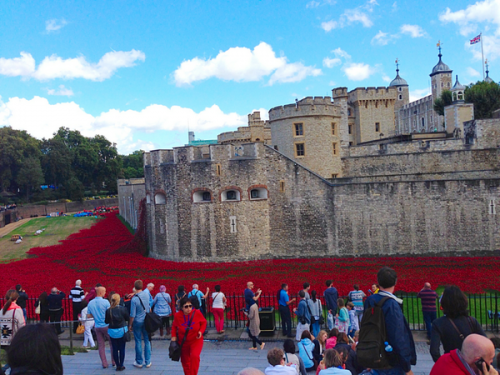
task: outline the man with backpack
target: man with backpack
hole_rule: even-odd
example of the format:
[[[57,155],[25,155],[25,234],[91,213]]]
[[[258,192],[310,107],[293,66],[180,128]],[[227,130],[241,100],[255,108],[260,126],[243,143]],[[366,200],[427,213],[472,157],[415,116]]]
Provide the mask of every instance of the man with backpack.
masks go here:
[[[150,312],[149,298],[150,294],[148,290],[143,290],[143,280],[136,280],[134,286],[136,293],[131,302],[131,308],[129,324],[129,330],[133,331],[134,336],[136,357],[133,366],[141,369],[144,365],[147,369],[151,367],[151,343],[150,338],[145,326],[146,313]],[[144,357],[143,359],[142,346],[142,340],[144,340],[145,347],[144,348]]]
[[[393,295],[397,279],[396,271],[388,267],[384,267],[376,274],[380,288],[379,292],[367,298],[364,305],[365,309],[361,325],[357,350],[358,361],[363,367],[371,368],[374,374],[395,375],[414,375],[410,367],[416,364],[416,352],[412,334],[402,311],[402,300]]]
[[[188,297],[193,305],[193,308],[196,309],[200,310],[205,317],[206,315],[206,310],[204,307],[204,301],[207,297],[210,289],[207,286],[207,290],[205,295],[197,288],[199,288],[198,284],[193,284],[193,289],[190,293],[189,291]]]
[[[301,340],[302,332],[308,330],[306,331],[310,331],[311,315],[309,306],[306,299],[305,292],[302,290],[298,292],[301,299],[298,305],[298,307],[293,309],[294,313],[298,316],[298,320],[296,335],[296,340],[299,341]]]

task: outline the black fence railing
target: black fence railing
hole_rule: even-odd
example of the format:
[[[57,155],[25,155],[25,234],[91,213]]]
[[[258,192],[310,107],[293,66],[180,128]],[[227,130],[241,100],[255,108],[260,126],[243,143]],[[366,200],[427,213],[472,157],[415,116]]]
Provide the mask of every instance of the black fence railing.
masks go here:
[[[499,332],[500,310],[500,293],[496,292],[481,294],[467,294],[469,302],[469,307],[470,315],[476,318],[484,330],[490,331]],[[226,329],[235,329],[242,328],[246,325],[247,317],[241,310],[245,307],[245,301],[243,296],[238,294],[226,294],[227,304],[224,315],[225,319],[224,325]],[[403,312],[409,323],[411,329],[417,331],[426,330],[422,313],[421,300],[413,293],[395,292],[396,296],[403,299]],[[281,317],[278,311],[278,300],[276,295],[261,295],[258,304],[260,308],[273,307],[275,310],[275,320],[277,329],[281,329]],[[30,298],[26,303],[28,321],[34,322],[39,321],[40,316],[35,313],[35,298]],[[73,318],[72,313],[72,304],[71,300],[67,298],[63,300],[63,307],[64,311],[61,320],[70,322]],[[215,327],[212,311],[212,300],[209,296],[205,304],[207,314],[206,315],[209,327]],[[327,313],[324,297],[320,296],[325,322],[327,321]],[[298,296],[289,296],[297,300],[289,305],[291,309],[297,307],[299,299]],[[297,320],[292,313],[292,327],[296,328]],[[443,315],[437,302],[438,317]],[[174,314],[175,312],[175,304],[173,301],[171,307]],[[4,298],[0,298],[0,305],[3,306],[4,302]],[[348,297],[343,297],[346,301]]]

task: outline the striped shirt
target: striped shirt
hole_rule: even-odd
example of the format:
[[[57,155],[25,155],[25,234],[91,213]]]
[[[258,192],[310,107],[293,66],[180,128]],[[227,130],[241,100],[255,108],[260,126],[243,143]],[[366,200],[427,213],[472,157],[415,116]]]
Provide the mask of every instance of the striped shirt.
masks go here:
[[[72,289],[71,289],[69,298],[71,298],[76,304],[76,302],[80,302],[83,300],[84,296],[84,291],[81,287],[77,286],[76,286]]]
[[[417,298],[421,298],[422,310],[424,312],[436,312],[436,301],[438,298],[438,296],[436,292],[430,289],[423,289],[418,293]]]

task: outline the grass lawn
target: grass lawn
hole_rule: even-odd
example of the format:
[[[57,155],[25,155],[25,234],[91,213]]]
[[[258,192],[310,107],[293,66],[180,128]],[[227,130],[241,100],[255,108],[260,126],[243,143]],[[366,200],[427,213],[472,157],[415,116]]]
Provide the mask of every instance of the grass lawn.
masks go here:
[[[26,252],[30,249],[36,247],[42,247],[54,245],[68,237],[71,234],[77,232],[82,229],[91,227],[97,220],[93,217],[83,217],[77,218],[70,216],[61,216],[63,217],[41,218],[32,219],[23,225],[15,229],[11,233],[0,239],[0,263],[6,263],[12,261],[26,258]],[[21,244],[16,244],[10,239],[13,234],[18,234],[22,236],[23,240]],[[44,232],[37,236],[34,235],[35,231],[45,228]]]

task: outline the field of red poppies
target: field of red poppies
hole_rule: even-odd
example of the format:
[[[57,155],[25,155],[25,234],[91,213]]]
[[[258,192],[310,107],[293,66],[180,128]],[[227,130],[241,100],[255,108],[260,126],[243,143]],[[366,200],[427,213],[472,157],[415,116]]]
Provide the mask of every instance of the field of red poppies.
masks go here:
[[[19,283],[33,297],[45,290],[49,291],[54,285],[67,293],[77,279],[81,279],[86,290],[99,282],[111,290],[122,293],[131,291],[134,281],[139,278],[157,285],[165,285],[169,293],[173,294],[178,285],[190,286],[196,281],[203,291],[207,286],[213,289],[214,285],[220,284],[224,292],[241,294],[248,280],[252,280],[257,288],[261,288],[265,294],[275,294],[282,282],[289,283],[291,291],[297,291],[305,280],[310,282],[312,287],[322,293],[325,280],[332,278],[340,294],[347,294],[352,288],[352,284],[359,283],[364,291],[374,282],[377,270],[385,264],[396,269],[399,278],[397,289],[409,292],[419,291],[427,280],[434,286],[456,284],[465,291],[472,293],[480,293],[490,289],[498,290],[500,286],[500,257],[434,257],[364,258],[273,260],[229,263],[179,263],[157,260],[145,257],[129,245],[134,238],[114,213],[107,214],[90,229],[86,229],[72,235],[58,245],[41,248],[34,248],[29,251],[30,258],[6,264],[0,264],[0,289],[1,293]]]

